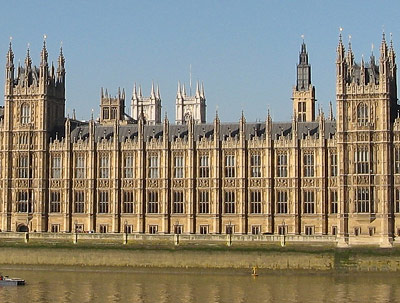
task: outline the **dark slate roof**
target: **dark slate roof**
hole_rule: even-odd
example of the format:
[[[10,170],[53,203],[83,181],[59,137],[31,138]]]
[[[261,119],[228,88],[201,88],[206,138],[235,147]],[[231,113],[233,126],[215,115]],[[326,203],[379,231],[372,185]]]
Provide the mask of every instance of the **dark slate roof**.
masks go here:
[[[272,139],[277,139],[282,136],[292,138],[292,122],[272,122]],[[319,122],[298,122],[298,138],[304,138],[309,135],[314,136],[319,134]],[[81,137],[84,141],[89,135],[89,126],[87,122],[82,122],[77,121],[71,123],[72,135],[72,141],[76,141]],[[239,122],[235,123],[220,123],[220,140],[224,140],[228,137],[239,137]],[[214,132],[214,124],[198,124],[194,125],[194,139],[198,142],[204,135],[208,138],[213,138]],[[255,136],[261,137],[265,137],[265,123],[246,123],[245,135],[247,140]],[[119,131],[119,141],[122,142],[128,138],[135,139],[138,135],[138,124],[129,124],[120,126]],[[98,142],[103,138],[110,139],[114,134],[114,125],[105,125],[95,124],[95,141]],[[144,136],[146,142],[154,137],[162,140],[163,132],[163,124],[155,125],[144,125]],[[187,125],[180,125],[170,124],[169,129],[169,142],[178,137],[185,139],[188,135],[188,129]],[[336,121],[325,120],[325,138],[331,138],[336,132]]]

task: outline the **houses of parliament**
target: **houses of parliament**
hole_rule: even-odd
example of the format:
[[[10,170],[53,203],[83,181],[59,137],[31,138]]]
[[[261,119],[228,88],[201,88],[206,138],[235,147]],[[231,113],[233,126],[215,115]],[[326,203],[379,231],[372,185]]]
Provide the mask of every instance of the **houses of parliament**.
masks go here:
[[[391,42],[383,35],[378,58],[372,54],[368,60],[356,62],[350,44],[345,48],[340,35],[336,53],[336,118],[331,107],[327,115],[315,108],[315,94],[306,44],[302,43],[297,66],[297,79],[292,91],[293,118],[285,123],[273,122],[268,112],[265,122],[248,122],[243,114],[237,123],[221,123],[217,113],[211,122],[206,122],[206,99],[203,84],[198,83],[193,95],[187,93],[183,83],[177,90],[175,124],[161,116],[161,99],[159,89],[153,85],[149,96],[143,96],[140,86],[135,86],[128,107],[124,89],[113,95],[101,90],[99,119],[80,120],[65,115],[65,59],[61,48],[56,66],[49,63],[45,40],[41,51],[39,66],[33,66],[29,49],[24,62],[16,67],[11,43],[6,57],[4,106],[0,106],[0,227],[1,231],[74,232],[169,234],[219,234],[336,236],[339,244],[368,243],[389,247],[400,233],[400,119],[398,114],[395,53]]]

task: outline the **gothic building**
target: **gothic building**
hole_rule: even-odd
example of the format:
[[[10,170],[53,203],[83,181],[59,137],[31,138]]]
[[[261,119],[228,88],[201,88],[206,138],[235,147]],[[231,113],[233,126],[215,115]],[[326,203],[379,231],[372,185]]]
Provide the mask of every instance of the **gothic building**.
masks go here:
[[[11,44],[7,55],[4,106],[0,108],[0,225],[1,231],[82,232],[92,231],[104,233],[125,232],[133,233],[248,234],[335,235],[340,245],[367,243],[389,246],[400,233],[400,175],[400,119],[398,115],[395,54],[391,42],[387,45],[383,35],[378,61],[372,53],[369,62],[355,62],[350,44],[346,52],[341,37],[337,48],[336,105],[336,119],[331,108],[327,118],[321,110],[315,115],[315,90],[311,80],[311,70],[305,43],[301,45],[296,84],[293,89],[293,119],[284,123],[273,122],[268,112],[264,123],[247,122],[243,113],[238,123],[222,123],[217,114],[211,123],[206,123],[204,86],[197,84],[195,96],[186,96],[184,85],[179,85],[176,100],[176,124],[171,124],[167,117],[161,118],[161,99],[159,89],[152,86],[150,97],[143,97],[140,86],[133,89],[130,115],[125,112],[125,92],[119,90],[115,98],[102,90],[99,120],[80,121],[65,116],[65,60],[61,49],[56,68],[48,63],[48,54],[44,42],[39,68],[32,65],[29,49],[23,66],[14,67],[14,56]]]

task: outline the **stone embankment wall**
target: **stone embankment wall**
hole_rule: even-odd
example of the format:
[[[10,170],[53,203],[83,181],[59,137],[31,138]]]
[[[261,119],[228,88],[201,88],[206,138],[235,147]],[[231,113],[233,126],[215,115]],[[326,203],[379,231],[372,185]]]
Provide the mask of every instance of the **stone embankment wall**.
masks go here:
[[[262,270],[306,270],[329,271],[333,270],[378,271],[400,271],[400,248],[396,246],[390,249],[383,249],[376,247],[363,247],[341,249],[337,248],[333,237],[314,237],[308,241],[303,237],[289,239],[276,236],[262,236],[258,237],[217,235],[213,237],[196,235],[183,235],[179,236],[167,235],[157,235],[95,234],[5,233],[0,233],[0,265],[43,265],[133,267],[186,268],[223,268],[249,269],[255,266]]]

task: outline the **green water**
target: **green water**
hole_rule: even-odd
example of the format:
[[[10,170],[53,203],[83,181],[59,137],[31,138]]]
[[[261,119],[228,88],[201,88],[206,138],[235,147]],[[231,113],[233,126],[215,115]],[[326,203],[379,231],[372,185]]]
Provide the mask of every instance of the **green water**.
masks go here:
[[[268,272],[260,272],[259,276],[255,278],[245,271],[219,271],[160,269],[155,270],[147,269],[113,269],[66,267],[31,267],[1,266],[1,272],[10,276],[24,278],[27,282],[26,286],[0,287],[0,302],[138,302],[169,302],[173,303],[186,302],[227,302],[231,303],[242,302],[400,302],[400,274],[392,273],[324,273]]]

